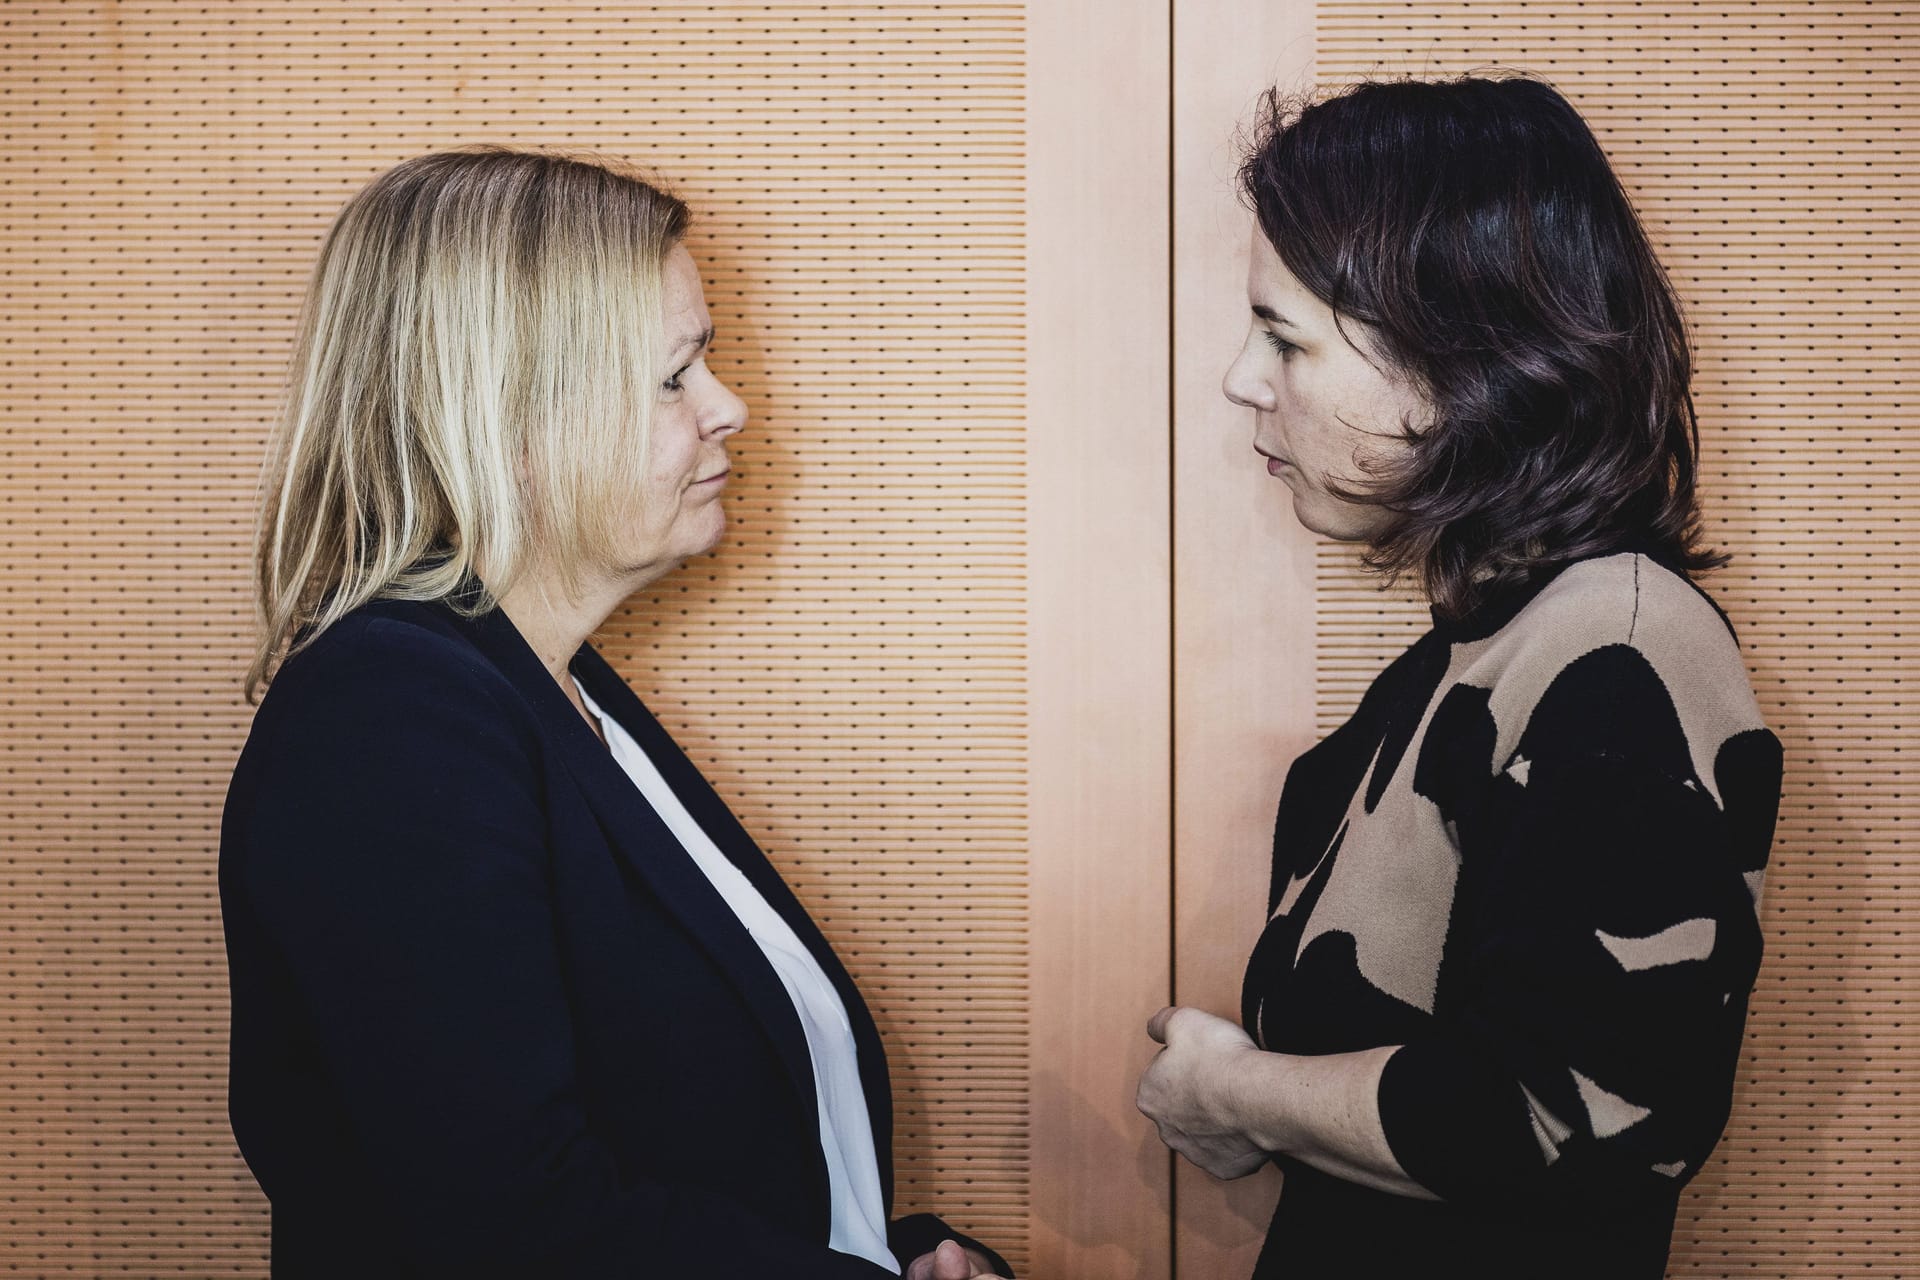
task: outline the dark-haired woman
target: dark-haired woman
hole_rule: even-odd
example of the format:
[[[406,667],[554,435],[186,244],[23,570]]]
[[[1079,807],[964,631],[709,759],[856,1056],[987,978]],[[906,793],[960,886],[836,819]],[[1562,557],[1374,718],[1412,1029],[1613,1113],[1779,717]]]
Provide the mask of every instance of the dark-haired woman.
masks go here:
[[[1251,334],[1224,383],[1228,398],[1255,411],[1254,446],[1307,529],[1364,546],[1374,569],[1418,577],[1432,602],[1433,628],[1378,677],[1349,721],[1293,763],[1277,815],[1270,916],[1245,975],[1242,1026],[1184,1007],[1156,1014],[1149,1032],[1166,1046],[1141,1081],[1140,1104],[1172,1147],[1221,1178],[1277,1160],[1287,1176],[1256,1277],[1440,1275],[1639,1278],[1663,1274],[1680,1188],[1701,1168],[1723,1129],[1761,942],[1756,909],[1778,801],[1781,749],[1762,723],[1729,623],[1691,577],[1724,561],[1701,546],[1687,338],[1671,289],[1599,145],[1566,100],[1534,80],[1370,83],[1301,110],[1276,99],[1241,179],[1257,215],[1249,280]]]

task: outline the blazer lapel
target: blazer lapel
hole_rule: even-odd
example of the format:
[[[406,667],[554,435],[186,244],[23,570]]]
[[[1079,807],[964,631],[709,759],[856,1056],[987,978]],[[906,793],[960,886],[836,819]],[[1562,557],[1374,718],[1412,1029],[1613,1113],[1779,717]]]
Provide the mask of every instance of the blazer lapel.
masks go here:
[[[816,1088],[804,1031],[789,996],[748,931],[627,776],[502,610],[496,609],[475,619],[457,618],[463,631],[523,695],[601,822],[610,843],[680,919],[742,995],[764,1027],[788,1073],[810,1119],[817,1108]],[[594,687],[596,702],[604,695]],[[668,777],[678,791],[679,779]],[[825,1186],[824,1162],[819,1172]]]
[[[597,703],[626,726],[693,817],[792,929],[815,958],[839,994],[850,1020],[880,1168],[883,1196],[890,1214],[892,1205],[891,1092],[885,1053],[870,1011],[849,974],[822,933],[770,861],[713,788],[619,674],[589,645],[583,645],[570,666]],[[593,734],[581,720],[580,727],[590,742]],[[573,720],[580,721],[579,713],[565,703]],[[606,750],[595,741],[594,748],[604,757]],[[781,1002],[792,1008],[781,988]]]

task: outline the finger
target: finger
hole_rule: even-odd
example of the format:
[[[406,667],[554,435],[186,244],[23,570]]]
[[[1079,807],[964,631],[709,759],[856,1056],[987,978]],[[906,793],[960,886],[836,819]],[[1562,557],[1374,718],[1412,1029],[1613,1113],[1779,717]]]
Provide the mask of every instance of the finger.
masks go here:
[[[1149,1102],[1158,1096],[1157,1075],[1160,1069],[1160,1061],[1165,1055],[1166,1050],[1158,1050],[1142,1071],[1136,1085],[1136,1105],[1143,1113],[1152,1114],[1149,1110]]]
[[[939,1244],[933,1255],[933,1280],[971,1280],[975,1273],[972,1262],[958,1242],[949,1239]]]
[[[1174,1006],[1167,1006],[1151,1017],[1147,1027],[1147,1032],[1152,1039],[1163,1045],[1167,1043],[1166,1036],[1167,1027],[1173,1016],[1179,1009]]]

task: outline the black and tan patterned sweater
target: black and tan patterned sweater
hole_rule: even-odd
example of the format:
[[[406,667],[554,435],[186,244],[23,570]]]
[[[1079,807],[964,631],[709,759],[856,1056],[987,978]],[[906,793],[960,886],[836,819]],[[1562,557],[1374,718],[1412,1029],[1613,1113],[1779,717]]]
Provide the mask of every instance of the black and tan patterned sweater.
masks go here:
[[[1277,820],[1270,920],[1250,961],[1242,1000],[1246,1029],[1267,1050],[1317,1056],[1396,1044],[1378,1094],[1385,1135],[1407,1174],[1440,1197],[1437,1203],[1377,1193],[1284,1159],[1285,1187],[1256,1277],[1464,1275],[1638,1280],[1662,1275],[1680,1187],[1706,1160],[1726,1124],[1747,1003],[1762,951],[1756,911],[1780,793],[1781,747],[1762,723],[1730,625],[1687,578],[1640,553],[1581,560],[1547,579],[1491,600],[1464,621],[1441,621],[1376,679],[1351,720],[1295,761]]]

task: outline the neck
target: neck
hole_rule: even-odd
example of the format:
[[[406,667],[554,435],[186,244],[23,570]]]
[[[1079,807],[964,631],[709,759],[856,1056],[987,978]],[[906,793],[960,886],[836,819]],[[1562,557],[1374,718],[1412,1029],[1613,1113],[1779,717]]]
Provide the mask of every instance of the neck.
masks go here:
[[[557,682],[572,696],[568,669],[571,659],[618,605],[638,587],[630,583],[596,579],[586,582],[579,597],[568,596],[556,574],[530,573],[523,576],[510,591],[499,597],[500,607]]]

